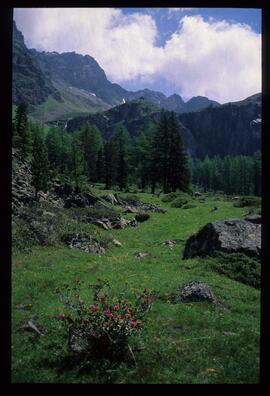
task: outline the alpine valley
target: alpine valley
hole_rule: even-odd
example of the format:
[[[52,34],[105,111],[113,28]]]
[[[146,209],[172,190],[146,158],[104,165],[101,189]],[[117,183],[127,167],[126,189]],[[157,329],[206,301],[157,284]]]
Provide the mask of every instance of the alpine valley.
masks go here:
[[[146,89],[133,92],[123,89],[120,85],[110,82],[107,78],[105,73],[94,58],[88,55],[83,56],[74,52],[63,53],[51,52],[40,52],[26,47],[22,33],[17,28],[14,21],[13,30],[13,102],[15,106],[20,102],[24,102],[28,105],[31,117],[36,120],[51,126],[61,125],[71,133],[87,121],[97,126],[105,139],[112,135],[116,123],[123,122],[132,137],[138,136],[139,132],[150,120],[155,123],[159,121],[162,110],[175,112],[183,128],[183,138],[188,154],[202,158],[206,156],[234,154],[250,155],[261,148],[261,94],[259,93],[239,102],[228,103],[221,105],[217,102],[201,96],[194,97],[185,103],[177,93],[167,97],[162,93]]]
[[[186,102],[176,93],[168,97],[164,93],[146,89],[131,92],[108,80],[104,71],[93,57],[72,52],[42,52],[26,47],[23,35],[13,22],[12,208],[12,383],[155,384],[234,384],[259,383],[260,365],[261,295],[261,94],[257,93],[241,101],[222,104],[202,96],[193,97]]]

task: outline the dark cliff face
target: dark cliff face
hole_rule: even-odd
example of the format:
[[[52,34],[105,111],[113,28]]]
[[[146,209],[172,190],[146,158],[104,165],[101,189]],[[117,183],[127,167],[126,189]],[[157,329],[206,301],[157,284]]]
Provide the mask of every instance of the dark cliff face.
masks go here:
[[[121,103],[127,92],[117,84],[113,84],[108,81],[105,72],[93,58],[88,55],[83,56],[74,52],[61,53],[53,52],[39,52],[35,50],[31,50],[31,52],[39,64],[44,73],[51,79],[54,80],[62,81],[74,87],[93,93],[107,103],[113,105]]]
[[[261,149],[261,107],[260,100],[258,95],[254,95],[244,101],[226,104],[215,107],[210,107],[201,111],[182,114],[179,116],[180,120],[185,127],[189,129],[197,144],[197,156],[203,159],[206,155],[213,156],[218,154],[222,156],[229,155],[249,155]]]
[[[15,22],[13,22],[13,66],[12,70],[13,76],[12,92],[13,102],[16,104],[23,102],[29,105],[36,105],[45,101],[49,94],[53,96],[58,100],[61,100],[60,96],[57,92],[48,78],[44,74],[30,52],[25,45],[22,33],[18,31]]]

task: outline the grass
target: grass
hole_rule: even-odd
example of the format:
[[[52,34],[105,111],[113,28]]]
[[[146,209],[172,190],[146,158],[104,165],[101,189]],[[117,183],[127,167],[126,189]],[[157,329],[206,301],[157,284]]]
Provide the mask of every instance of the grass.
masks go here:
[[[198,259],[183,260],[182,255],[186,239],[209,221],[240,217],[244,215],[246,208],[233,207],[233,203],[225,200],[215,201],[214,197],[209,197],[203,202],[196,201],[196,207],[186,210],[171,207],[160,199],[147,194],[135,193],[143,201],[157,204],[168,211],[164,214],[152,213],[150,219],[133,228],[123,230],[99,231],[103,236],[116,238],[122,243],[122,247],[113,246],[102,257],[59,246],[51,247],[34,247],[30,254],[13,253],[13,336],[12,340],[13,370],[13,383],[23,382],[46,383],[175,383],[179,384],[214,383],[259,383],[260,305],[260,291],[218,272],[209,263],[217,265],[218,261]],[[106,362],[97,367],[89,366],[88,370],[79,370],[78,365],[72,366],[67,362],[66,334],[60,323],[50,317],[63,309],[54,292],[55,288],[67,283],[73,283],[78,278],[85,283],[94,283],[99,278],[108,280],[117,294],[125,290],[129,298],[145,287],[157,291],[163,296],[168,295],[185,282],[199,280],[208,283],[221,303],[220,307],[207,303],[172,304],[165,298],[155,300],[142,332],[138,337],[130,340],[137,364],[125,362],[112,367]],[[39,338],[36,334],[19,331],[20,322],[37,314],[37,323],[45,334]],[[151,254],[144,258],[137,258],[133,255],[137,251],[145,251]],[[169,239],[179,240],[172,248],[161,243]],[[29,311],[16,308],[21,304],[31,304]],[[218,206],[218,211],[211,212],[212,206]]]

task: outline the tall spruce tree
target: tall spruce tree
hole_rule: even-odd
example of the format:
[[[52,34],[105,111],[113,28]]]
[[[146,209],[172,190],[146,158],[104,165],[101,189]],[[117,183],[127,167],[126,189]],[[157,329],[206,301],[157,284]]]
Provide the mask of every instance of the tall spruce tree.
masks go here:
[[[117,170],[116,165],[117,153],[114,141],[112,139],[104,144],[104,175],[105,187],[106,189],[110,189],[115,183],[116,179],[116,174]]]
[[[128,184],[128,178],[130,169],[130,165],[129,163],[130,159],[131,141],[128,131],[122,123],[116,125],[112,139],[112,141],[116,150],[116,183],[121,191],[127,188]]]
[[[171,112],[168,122],[168,150],[167,181],[167,190],[175,192],[177,188],[185,192],[189,189],[190,181],[190,172],[188,162],[188,158],[186,154],[182,140],[181,133],[181,128],[179,123],[176,118],[175,113]]]
[[[37,128],[34,135],[33,146],[33,154],[32,158],[31,167],[33,178],[33,185],[35,189],[35,194],[37,198],[39,190],[45,192],[48,190],[49,176],[49,166],[47,150],[42,134],[41,130]]]
[[[79,138],[81,145],[81,149],[83,153],[85,162],[85,168],[86,166],[85,172],[87,176],[89,182],[97,182],[97,169],[96,169],[98,154],[99,151],[102,146],[102,139],[101,134],[98,128],[94,125],[87,123],[82,126],[82,128],[79,134]]]
[[[31,155],[32,151],[32,138],[31,131],[29,125],[27,111],[27,104],[21,103],[17,107],[15,116],[13,134],[13,146],[18,149],[22,158],[27,159]]]
[[[183,145],[181,134],[181,129],[174,113],[169,114],[162,112],[161,118],[156,130],[156,132],[153,137],[152,146],[152,163],[150,171],[152,182],[152,193],[154,193],[156,184],[161,183],[163,191],[165,193],[179,189],[185,191],[189,189],[190,177],[187,157]]]
[[[75,185],[75,192],[77,193],[81,191],[83,185],[86,181],[87,178],[85,172],[86,167],[83,153],[81,149],[81,144],[79,135],[75,135],[72,140],[71,145],[71,177]]]

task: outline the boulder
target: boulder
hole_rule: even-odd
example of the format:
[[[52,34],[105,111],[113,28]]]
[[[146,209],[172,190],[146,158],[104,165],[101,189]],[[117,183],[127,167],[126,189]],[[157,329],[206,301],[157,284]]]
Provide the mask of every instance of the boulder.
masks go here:
[[[184,260],[190,258],[197,256],[203,256],[210,255],[218,251],[226,253],[243,253],[249,256],[260,257],[261,251],[261,225],[250,221],[239,219],[231,219],[233,220],[217,221],[209,223],[202,228],[197,234],[193,235],[187,240],[183,256]]]
[[[250,215],[246,217],[245,218],[244,220],[251,222],[255,224],[261,224],[261,215],[253,214],[254,215]]]
[[[122,243],[116,239],[113,239],[112,242],[115,246],[120,247],[122,247]]]
[[[102,197],[103,199],[113,205],[119,204],[118,203],[118,202],[114,194],[111,193],[103,196]]]
[[[181,288],[180,293],[178,298],[183,302],[200,302],[207,301],[217,303],[217,299],[214,294],[209,285],[205,283],[198,281],[193,281],[186,284]]]
[[[135,252],[134,255],[135,257],[140,258],[146,257],[150,255],[149,253],[145,252]]]
[[[74,248],[79,249],[88,253],[91,252],[100,255],[105,254],[105,250],[100,244],[97,240],[90,235],[86,233],[75,233],[71,234],[68,234],[63,237],[64,242],[71,248]]]

